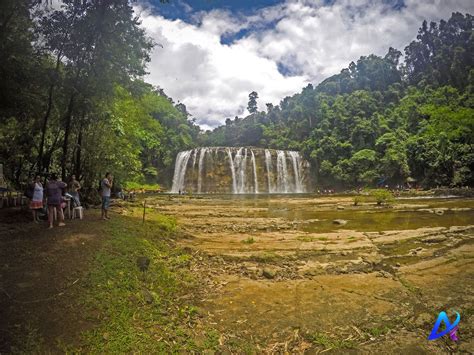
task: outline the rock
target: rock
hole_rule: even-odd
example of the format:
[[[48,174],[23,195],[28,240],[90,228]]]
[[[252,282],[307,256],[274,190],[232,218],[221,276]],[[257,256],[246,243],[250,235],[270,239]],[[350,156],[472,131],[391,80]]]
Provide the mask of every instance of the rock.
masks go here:
[[[400,263],[396,263],[396,267],[401,267],[401,264]]]
[[[344,251],[340,252],[341,257],[342,256],[346,256],[349,255],[349,252],[347,251]]]
[[[435,209],[435,214],[439,215],[443,215],[445,211],[442,209]]]
[[[377,277],[391,278],[392,276],[391,274],[385,271],[381,270],[381,272],[380,270],[376,276]]]
[[[415,325],[419,327],[423,327],[425,324],[429,324],[434,323],[435,319],[434,319],[433,315],[426,313],[422,313],[416,318],[415,323]]]
[[[347,223],[348,221],[347,220],[339,219],[335,219],[334,221],[333,219],[333,224],[342,225],[348,224]]]
[[[340,205],[338,205],[337,208],[337,210],[343,210],[346,208],[344,206]]]
[[[375,265],[381,262],[382,258],[378,255],[376,254],[372,254],[374,255],[368,255],[363,257],[363,261],[369,264],[374,265]]]
[[[423,242],[428,243],[439,243],[444,241],[448,239],[447,238],[445,235],[437,235],[435,236],[430,236],[423,239],[422,240]]]
[[[264,268],[262,272],[262,274],[265,278],[269,279],[273,279],[276,275],[276,271],[272,269],[266,268]]]

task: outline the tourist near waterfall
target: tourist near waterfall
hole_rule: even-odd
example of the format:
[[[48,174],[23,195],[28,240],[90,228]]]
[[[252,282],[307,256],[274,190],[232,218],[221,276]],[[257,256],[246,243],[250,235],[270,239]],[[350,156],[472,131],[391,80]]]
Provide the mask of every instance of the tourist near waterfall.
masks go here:
[[[49,229],[53,228],[54,217],[57,216],[59,221],[57,225],[61,227],[65,226],[65,221],[63,209],[62,190],[66,188],[67,184],[63,182],[58,180],[58,177],[56,173],[52,173],[49,180],[46,185],[46,192],[48,208],[48,217]]]
[[[43,191],[43,185],[41,181],[41,176],[37,175],[36,174],[35,178],[29,187],[32,191],[32,195],[30,196],[31,200],[29,206],[32,212],[33,220],[36,224],[40,222],[39,216],[39,212],[43,207],[44,194]]]
[[[109,215],[108,217],[108,212],[110,205],[111,194],[111,190],[113,185],[113,177],[111,173],[107,172],[101,182],[101,192],[100,190],[102,202],[101,205],[101,219],[106,220],[110,219]]]

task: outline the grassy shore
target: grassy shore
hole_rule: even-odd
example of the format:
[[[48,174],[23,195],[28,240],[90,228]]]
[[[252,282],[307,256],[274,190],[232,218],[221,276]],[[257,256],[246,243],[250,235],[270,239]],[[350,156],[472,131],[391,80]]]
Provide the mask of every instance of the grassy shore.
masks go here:
[[[188,271],[192,256],[177,247],[174,240],[178,235],[175,219],[164,216],[151,209],[147,209],[146,223],[142,223],[143,208],[121,207],[120,214],[114,214],[111,220],[103,223],[96,221],[90,223],[86,220],[74,225],[74,231],[68,229],[72,224],[61,230],[65,234],[92,232],[95,238],[103,238],[100,248],[91,251],[90,260],[80,272],[80,277],[56,297],[43,303],[39,301],[37,307],[54,307],[64,314],[66,321],[60,335],[53,339],[47,336],[48,330],[42,328],[42,323],[50,321],[43,316],[37,317],[25,313],[21,321],[25,326],[15,332],[12,342],[2,346],[15,352],[40,353],[53,351],[99,353],[168,353],[202,351],[218,346],[218,335],[214,330],[195,326],[199,319],[198,310],[193,304],[200,288],[196,278]],[[139,256],[146,256],[151,260],[148,271],[142,273],[136,263]],[[88,212],[88,219],[97,219],[97,213]],[[73,258],[70,263],[80,262]],[[77,326],[70,326],[69,322]]]

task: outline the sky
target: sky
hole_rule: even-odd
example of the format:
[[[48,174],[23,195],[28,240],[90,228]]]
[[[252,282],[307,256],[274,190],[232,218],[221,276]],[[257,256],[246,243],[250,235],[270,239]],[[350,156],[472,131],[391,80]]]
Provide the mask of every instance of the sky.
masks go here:
[[[162,88],[176,102],[184,103],[192,116],[203,129],[211,129],[224,123],[226,118],[243,117],[248,114],[246,109],[250,92],[257,91],[259,109],[264,111],[266,103],[278,104],[285,97],[299,92],[310,83],[316,85],[326,78],[339,72],[361,56],[372,54],[384,56],[390,46],[402,51],[409,42],[414,40],[423,20],[436,21],[449,18],[452,12],[474,13],[474,0],[288,0],[284,1],[266,0],[172,0],[162,5],[159,0],[142,0],[137,3],[135,11],[141,18],[143,27],[156,43],[145,80]]]

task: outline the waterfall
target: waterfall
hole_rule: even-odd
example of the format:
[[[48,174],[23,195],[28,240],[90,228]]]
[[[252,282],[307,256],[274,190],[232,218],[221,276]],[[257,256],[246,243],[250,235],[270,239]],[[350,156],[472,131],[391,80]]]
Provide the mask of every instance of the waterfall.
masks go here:
[[[193,157],[192,170],[194,171],[195,166],[196,162],[197,155],[198,149],[193,149]]]
[[[300,162],[301,158],[299,152],[294,151],[290,151],[288,152],[292,160],[293,166],[294,175],[295,183],[295,191],[296,193],[300,193],[304,192],[303,189],[301,178],[300,169],[301,171]]]
[[[232,154],[230,148],[226,148],[226,151],[228,155],[230,166],[231,173],[232,177],[232,182],[233,186],[232,187],[232,191],[233,193],[237,193],[236,177],[235,170],[234,162],[232,156]]]
[[[232,193],[236,194],[253,193],[302,193],[307,191],[309,178],[309,163],[303,158],[299,152],[248,147],[202,147],[178,153],[176,159],[171,192],[175,193],[182,191],[197,193]]]
[[[246,172],[245,173],[245,168],[244,159],[242,155],[242,151],[245,149],[240,147],[236,154],[234,162],[237,170],[236,179],[236,187],[237,185],[236,193],[242,193],[244,192]]]
[[[278,149],[277,154],[277,186],[278,192],[288,193],[288,175],[286,159],[286,152]]]
[[[175,164],[175,171],[174,171],[172,191],[173,193],[177,193],[183,190],[184,186],[186,170],[189,158],[193,150],[186,151],[180,152],[177,156]]]
[[[255,157],[254,153],[252,149],[250,149],[251,153],[251,159],[253,168],[254,178],[254,191],[255,193],[259,193],[258,186],[257,170],[256,165]]]
[[[247,148],[245,148],[244,152],[244,156],[242,160],[242,170],[241,168],[242,175],[241,188],[240,193],[246,193],[248,192],[246,187],[247,173]]]
[[[265,162],[267,173],[268,191],[269,193],[273,193],[274,191],[274,187],[272,183],[272,179],[273,175],[272,170],[272,158],[270,150],[266,149],[265,150]]]
[[[200,193],[201,193],[202,181],[202,174],[204,158],[207,151],[207,148],[201,148],[200,151],[199,161],[198,170],[198,185],[197,192]]]

